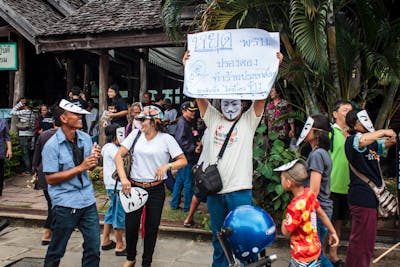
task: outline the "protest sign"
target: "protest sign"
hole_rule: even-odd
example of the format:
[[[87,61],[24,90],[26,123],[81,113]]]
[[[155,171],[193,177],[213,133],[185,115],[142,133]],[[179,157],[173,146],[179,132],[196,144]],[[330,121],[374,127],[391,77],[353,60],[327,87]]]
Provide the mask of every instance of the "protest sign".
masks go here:
[[[280,49],[279,44],[279,33],[275,32],[271,33],[260,29],[236,29],[234,30],[225,30],[211,31],[193,34],[188,35],[188,49],[190,52],[190,57],[185,66],[184,89],[184,94],[191,97],[198,98],[233,99],[247,99],[251,100],[260,99],[266,99],[277,75],[279,66],[279,61],[276,54]]]

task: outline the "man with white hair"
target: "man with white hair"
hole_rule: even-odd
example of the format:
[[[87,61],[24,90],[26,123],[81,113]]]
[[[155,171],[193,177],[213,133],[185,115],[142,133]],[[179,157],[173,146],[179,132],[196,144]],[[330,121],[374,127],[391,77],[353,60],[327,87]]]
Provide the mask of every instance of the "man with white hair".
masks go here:
[[[82,266],[99,266],[100,256],[100,232],[99,219],[96,206],[96,201],[92,184],[86,171],[94,168],[97,164],[100,153],[100,148],[97,144],[93,144],[90,136],[84,132],[77,129],[82,129],[82,116],[89,112],[66,100],[62,100],[54,112],[57,113],[55,117],[61,126],[57,131],[47,142],[42,150],[43,168],[48,185],[48,190],[52,203],[52,213],[53,217],[51,222],[52,238],[47,251],[44,266],[59,266],[61,259],[64,255],[68,240],[76,227],[81,231],[84,240],[83,247],[84,251],[82,261]]]

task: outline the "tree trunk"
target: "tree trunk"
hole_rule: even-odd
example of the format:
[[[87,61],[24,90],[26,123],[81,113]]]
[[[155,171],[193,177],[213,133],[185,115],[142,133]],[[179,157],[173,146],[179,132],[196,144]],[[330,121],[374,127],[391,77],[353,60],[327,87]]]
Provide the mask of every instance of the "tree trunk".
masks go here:
[[[328,48],[328,52],[330,68],[330,72],[334,89],[334,94],[328,94],[327,100],[329,106],[332,106],[335,101],[342,98],[340,83],[338,72],[337,61],[336,42],[336,38],[335,19],[333,7],[333,0],[329,0],[328,8],[327,21],[327,26]]]
[[[388,89],[386,97],[384,97],[384,99],[380,108],[376,119],[374,125],[376,129],[381,129],[385,126],[385,122],[387,119],[389,124],[388,116],[390,111],[391,111],[399,85],[399,83],[395,83],[397,84],[391,84]],[[388,126],[387,124],[386,127]]]

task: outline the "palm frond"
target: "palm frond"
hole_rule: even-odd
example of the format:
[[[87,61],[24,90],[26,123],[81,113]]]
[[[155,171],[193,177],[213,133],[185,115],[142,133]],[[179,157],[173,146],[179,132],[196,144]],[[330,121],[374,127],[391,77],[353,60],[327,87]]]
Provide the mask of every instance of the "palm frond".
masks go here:
[[[171,39],[175,41],[179,39],[179,35],[181,32],[181,16],[182,12],[185,7],[193,6],[202,2],[204,3],[204,1],[188,0],[165,0],[163,5],[161,14],[163,26],[166,33]]]
[[[283,114],[273,122],[273,125],[283,120],[293,119],[304,123],[305,121],[305,117],[306,117],[304,112],[296,110],[297,111],[291,111],[293,112]]]
[[[319,5],[314,7],[319,11],[316,14],[312,13],[312,17],[307,16],[306,8],[303,0],[292,0],[290,8],[290,26],[292,30],[294,40],[305,60],[307,62],[316,70],[322,73],[326,73],[328,69],[327,41],[327,37],[325,32],[327,11],[328,9],[328,1],[320,1]],[[312,10],[309,6],[307,10]]]

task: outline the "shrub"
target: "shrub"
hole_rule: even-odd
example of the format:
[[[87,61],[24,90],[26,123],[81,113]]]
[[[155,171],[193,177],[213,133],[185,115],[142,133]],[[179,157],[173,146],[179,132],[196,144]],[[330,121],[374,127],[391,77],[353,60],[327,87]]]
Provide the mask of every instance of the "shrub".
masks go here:
[[[254,195],[255,203],[264,209],[274,217],[275,221],[279,223],[282,217],[284,211],[290,201],[291,197],[289,193],[285,191],[281,185],[280,173],[272,171],[273,169],[297,158],[296,152],[286,148],[284,142],[278,139],[278,134],[270,132],[268,133],[269,143],[272,144],[270,148],[267,147],[263,134],[266,130],[266,125],[262,123],[256,131],[255,142],[255,147],[253,151],[254,169],[254,179],[253,177]]]
[[[10,177],[16,174],[21,164],[21,159],[22,159],[20,146],[19,144],[18,137],[18,133],[10,131],[11,140],[12,146],[12,156],[10,160],[5,159],[5,177]]]

